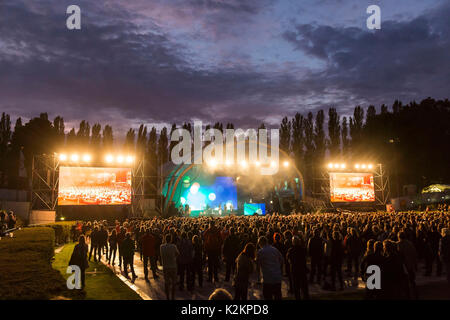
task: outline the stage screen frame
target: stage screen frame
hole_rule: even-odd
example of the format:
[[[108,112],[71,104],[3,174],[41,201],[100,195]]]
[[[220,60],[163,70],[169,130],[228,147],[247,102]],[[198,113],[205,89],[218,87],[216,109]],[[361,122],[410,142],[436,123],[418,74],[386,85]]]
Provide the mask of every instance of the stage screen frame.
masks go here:
[[[128,167],[98,167],[76,166],[61,166],[59,169],[58,205],[59,206],[84,206],[88,205],[99,206],[104,206],[109,205],[113,206],[120,205],[131,205],[131,195],[132,191],[131,184],[132,169]],[[83,182],[78,181],[81,177],[75,177],[78,175],[86,174],[85,180],[89,179],[102,179],[99,177],[92,177],[95,175],[104,173],[104,178],[107,183],[103,186],[111,190],[110,194],[118,200],[120,197],[125,198],[115,201],[111,199],[99,200],[91,200],[81,197],[81,188],[89,186],[89,181],[86,185],[82,186]],[[68,194],[63,189],[75,188],[75,195],[73,200],[65,200],[64,194]],[[115,179],[117,179],[118,172],[120,175],[119,181],[111,181],[113,174],[116,174]],[[91,187],[93,189],[102,187],[97,181],[96,185]],[[111,187],[107,184],[116,184]],[[68,178],[68,175],[72,175],[72,178]],[[119,189],[123,187],[123,191]]]
[[[375,196],[374,177],[373,173],[369,172],[329,172],[330,184],[330,201],[333,203],[370,203],[375,202]],[[345,189],[336,187],[337,180],[340,176],[341,179],[346,177],[350,177],[348,176],[360,177],[364,180],[365,178],[368,183],[361,183],[361,187],[351,187],[346,189],[354,189],[355,193],[353,195],[353,199],[357,190],[362,191],[367,190],[368,194],[369,194],[367,200],[351,200],[350,196],[352,196],[349,191],[349,196],[342,198],[336,194],[337,189]]]

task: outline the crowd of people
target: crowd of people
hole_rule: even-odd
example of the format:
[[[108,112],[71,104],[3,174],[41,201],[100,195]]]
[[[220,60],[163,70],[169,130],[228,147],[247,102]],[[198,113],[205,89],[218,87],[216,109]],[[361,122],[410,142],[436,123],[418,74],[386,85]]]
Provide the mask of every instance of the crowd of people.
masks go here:
[[[297,299],[310,299],[309,287],[313,283],[320,285],[323,289],[333,291],[345,289],[344,278],[350,278],[352,283],[366,281],[369,275],[367,267],[375,265],[381,269],[381,289],[372,290],[366,289],[366,299],[416,299],[420,296],[414,280],[422,265],[425,277],[435,273],[438,277],[446,274],[450,290],[450,213],[446,206],[437,211],[423,212],[379,213],[362,213],[354,212],[287,215],[207,217],[194,218],[176,217],[165,219],[155,218],[148,220],[127,220],[110,224],[106,221],[78,222],[72,229],[72,237],[79,240],[70,263],[77,264],[84,272],[90,259],[99,260],[104,254],[108,264],[119,265],[124,275],[134,281],[137,277],[134,267],[134,257],[143,261],[145,280],[149,282],[149,268],[154,279],[158,280],[158,263],[162,268],[167,299],[174,299],[177,290],[195,291],[197,286],[202,287],[204,280],[220,285],[221,281],[233,283],[233,299],[246,301],[251,278],[262,283],[262,295],[265,300],[282,298],[282,280],[287,279],[289,295]],[[90,243],[89,251],[86,243]]]
[[[16,225],[17,219],[13,211],[5,212],[7,211],[1,210],[0,211],[0,236],[1,236],[8,230],[12,230],[14,229]]]

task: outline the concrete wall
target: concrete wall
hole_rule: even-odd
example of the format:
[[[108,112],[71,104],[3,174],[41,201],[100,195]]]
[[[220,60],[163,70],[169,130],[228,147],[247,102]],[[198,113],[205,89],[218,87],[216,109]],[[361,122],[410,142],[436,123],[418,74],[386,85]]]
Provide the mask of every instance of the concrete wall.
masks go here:
[[[55,218],[56,212],[54,211],[33,210],[32,210],[30,213],[29,222],[30,225],[35,224],[44,224],[51,223],[55,222]]]

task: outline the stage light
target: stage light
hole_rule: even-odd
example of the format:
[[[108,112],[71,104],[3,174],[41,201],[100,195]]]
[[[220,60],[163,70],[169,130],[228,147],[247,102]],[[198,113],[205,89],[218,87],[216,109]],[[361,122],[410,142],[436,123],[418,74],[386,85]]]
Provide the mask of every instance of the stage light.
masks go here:
[[[355,166],[355,169],[359,169],[360,167],[359,163],[358,165],[357,163]]]
[[[90,162],[91,160],[91,155],[87,154],[84,154],[82,158],[83,162]]]
[[[226,166],[231,166],[231,161],[230,160],[226,160],[225,163]]]
[[[275,161],[271,161],[270,165],[271,167],[275,167],[276,165]]]
[[[366,165],[364,163],[361,167],[362,169],[366,169]]]
[[[110,154],[108,154],[105,158],[106,162],[108,163],[112,163],[114,161],[114,157]]]
[[[284,161],[283,164],[284,167],[288,167],[289,165],[289,161]]]
[[[240,163],[243,168],[246,168],[247,166],[247,162],[245,161],[243,161]]]
[[[216,199],[216,195],[214,193],[210,193],[208,196],[208,197],[210,201],[214,201]]]
[[[186,202],[186,199],[184,197],[180,197],[180,202],[183,206]]]
[[[346,167],[346,165],[344,164],[342,164],[340,165],[341,169],[345,169]]]
[[[328,166],[329,169],[332,169],[333,168],[333,164],[331,163],[329,163]]]
[[[217,166],[217,161],[215,159],[211,159],[208,163],[209,166],[214,168],[215,167]]]
[[[255,166],[259,167],[260,166],[260,162],[258,161],[256,161],[255,164]]]
[[[133,163],[134,159],[135,158],[131,156],[127,156],[126,158],[126,162],[129,164]]]
[[[70,160],[74,162],[76,162],[80,159],[79,158],[78,154],[72,154]]]
[[[59,156],[59,160],[62,161],[66,161],[67,159],[67,155],[65,154],[60,154]]]
[[[191,186],[190,191],[190,193],[195,195],[199,190],[200,186],[200,184],[196,182]]]
[[[239,181],[240,180],[240,176],[239,175],[236,179],[236,181]]]
[[[60,217],[60,220],[63,221],[66,219],[64,217]]]
[[[339,164],[335,163],[337,164],[334,164],[334,168],[337,169],[339,168]]]
[[[368,169],[372,169],[373,167],[372,163],[371,165],[370,163],[368,166]]]
[[[119,163],[123,163],[124,159],[125,158],[121,155],[117,156],[116,162],[117,161]]]

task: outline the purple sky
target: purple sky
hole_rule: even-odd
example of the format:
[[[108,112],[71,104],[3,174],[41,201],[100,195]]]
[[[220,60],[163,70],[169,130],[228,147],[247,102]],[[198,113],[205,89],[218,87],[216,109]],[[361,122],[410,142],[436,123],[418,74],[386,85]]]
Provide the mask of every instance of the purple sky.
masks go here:
[[[277,126],[282,117],[334,106],[343,114],[349,114],[355,105],[391,105],[396,98],[406,103],[430,96],[439,99],[448,97],[450,85],[450,2],[435,0],[351,0],[347,1],[333,0],[151,0],[64,0],[52,1],[0,0],[0,111],[28,119],[47,111],[51,118],[59,114],[66,119],[66,131],[84,118],[91,123],[112,124],[117,132],[143,123],[150,126],[201,119],[206,123],[215,121],[232,122],[241,127],[257,126],[262,122]],[[69,4],[79,4],[82,14],[82,31],[70,31],[65,28],[66,9]],[[366,8],[372,4],[380,5],[382,12],[382,30],[372,31],[366,29]]]

